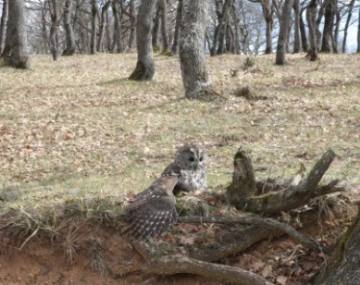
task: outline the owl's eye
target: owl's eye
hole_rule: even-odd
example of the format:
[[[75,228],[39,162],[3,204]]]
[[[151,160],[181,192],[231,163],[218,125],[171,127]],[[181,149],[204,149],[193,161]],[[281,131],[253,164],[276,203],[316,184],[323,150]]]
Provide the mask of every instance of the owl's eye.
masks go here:
[[[194,162],[195,160],[195,158],[194,157],[190,157],[189,160],[190,162]]]
[[[199,162],[203,161],[203,157],[200,157],[199,161],[201,161]]]

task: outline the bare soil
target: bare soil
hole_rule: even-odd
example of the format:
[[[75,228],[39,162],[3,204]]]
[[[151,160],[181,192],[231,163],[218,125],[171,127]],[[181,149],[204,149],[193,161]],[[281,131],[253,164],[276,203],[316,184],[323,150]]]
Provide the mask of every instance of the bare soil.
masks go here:
[[[142,269],[146,264],[140,255],[134,251],[131,245],[119,235],[119,231],[109,226],[87,224],[78,231],[72,243],[72,250],[70,254],[66,249],[66,243],[53,241],[39,233],[24,244],[28,236],[15,235],[11,227],[0,236],[0,285],[31,284],[156,284],[228,284],[189,274],[180,274],[173,276],[159,276],[146,274]],[[218,261],[219,263],[239,267],[261,275],[275,284],[286,285],[293,285],[308,284],[309,280],[326,262],[328,257],[305,248],[295,243],[286,236],[275,236],[268,240],[264,240],[254,245],[242,253]],[[333,209],[322,213],[314,207],[302,216],[302,225],[301,232],[318,240],[328,245],[332,245],[346,226],[350,224],[356,209],[348,209],[340,211]],[[196,226],[185,224],[179,224],[173,229],[182,242],[192,246],[209,246],[209,241],[200,238],[202,232],[209,232],[209,226]],[[159,238],[160,242],[175,248],[174,241],[168,237]],[[100,259],[93,256],[95,250]]]

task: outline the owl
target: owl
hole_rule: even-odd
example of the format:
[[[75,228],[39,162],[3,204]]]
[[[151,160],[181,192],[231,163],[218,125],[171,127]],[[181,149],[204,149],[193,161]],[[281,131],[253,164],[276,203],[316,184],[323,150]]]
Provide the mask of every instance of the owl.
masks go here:
[[[155,237],[162,233],[166,233],[172,224],[176,223],[178,215],[175,206],[175,197],[173,194],[173,190],[178,181],[178,179],[181,174],[180,168],[176,166],[171,167],[167,167],[159,179],[158,179],[148,188],[134,197],[125,207],[125,222],[127,223],[127,227],[123,232],[123,234],[127,234],[135,241],[147,240]]]
[[[179,178],[174,190],[174,194],[181,192],[179,191],[193,192],[196,190],[204,191],[207,187],[206,174],[205,174],[207,159],[207,155],[205,151],[201,146],[194,144],[186,144],[178,149],[175,155],[174,163],[170,165],[165,169],[164,173],[168,171],[168,168],[171,168],[175,166],[180,167],[181,171],[181,175]]]

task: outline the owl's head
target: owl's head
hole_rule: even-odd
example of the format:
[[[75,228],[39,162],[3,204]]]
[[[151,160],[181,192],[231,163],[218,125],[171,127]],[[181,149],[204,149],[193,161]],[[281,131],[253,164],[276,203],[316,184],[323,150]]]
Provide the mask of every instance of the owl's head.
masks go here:
[[[205,151],[201,146],[193,144],[186,144],[177,150],[175,157],[175,163],[180,166],[181,166],[182,169],[192,169],[190,170],[204,169],[206,164],[207,155]]]

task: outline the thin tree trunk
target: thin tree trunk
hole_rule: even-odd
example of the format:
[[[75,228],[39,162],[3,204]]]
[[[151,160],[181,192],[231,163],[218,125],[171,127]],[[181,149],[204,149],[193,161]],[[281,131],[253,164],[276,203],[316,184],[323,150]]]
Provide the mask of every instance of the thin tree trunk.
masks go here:
[[[358,24],[357,39],[357,53],[360,53],[360,20],[358,20]],[[358,19],[360,19],[360,7],[359,5]]]
[[[214,98],[212,92],[212,86],[206,68],[204,44],[206,28],[207,6],[207,0],[183,0],[183,15],[180,36],[180,60],[183,83],[185,91],[185,97],[189,99],[199,99],[210,100]]]
[[[136,21],[135,4],[135,0],[131,0],[130,3],[129,11],[130,23],[131,27],[130,29],[130,33],[128,45],[128,48],[131,49],[135,47],[135,39],[136,25]]]
[[[233,19],[234,23],[235,35],[234,33],[235,40],[234,38],[235,44],[235,52],[236,54],[240,54],[241,53],[240,40],[239,30],[238,26],[239,24],[239,20],[236,11],[235,3],[233,1],[233,4],[231,8],[231,12]]]
[[[214,38],[213,47],[211,51],[211,55],[220,54],[224,53],[225,49],[225,45],[226,29],[229,21],[230,15],[230,10],[232,6],[232,0],[225,0],[225,1],[222,7],[222,11],[220,13],[220,8],[222,3],[218,1],[216,2],[217,4],[218,24],[215,31]]]
[[[130,75],[129,79],[134,80],[151,80],[155,73],[154,57],[153,53],[152,44],[152,32],[151,34],[153,20],[152,20],[156,4],[156,0],[142,0],[139,8],[137,20],[137,46],[138,58],[136,67],[132,74]]]
[[[66,47],[62,55],[66,56],[70,56],[74,54],[76,49],[74,31],[73,32],[73,27],[71,23],[71,19],[72,9],[73,0],[66,0],[65,2],[64,17],[64,24],[66,39]]]
[[[323,36],[320,30],[320,27],[321,21],[324,15],[325,11],[326,3],[327,0],[325,0],[321,2],[317,2],[319,3],[317,4],[322,3],[320,7],[319,12],[317,16],[316,20],[316,24],[315,28],[317,45],[317,50],[318,52],[321,48],[322,36]]]
[[[266,39],[265,54],[271,54],[272,52],[272,43],[273,23],[273,10],[272,1],[268,0],[265,0],[260,2],[262,7],[263,14],[266,24]]]
[[[57,0],[48,0],[50,14],[51,16],[50,40],[50,47],[52,56],[54,61],[58,60],[59,52],[58,42],[57,39],[58,35],[57,35],[59,23],[59,18],[58,11]]]
[[[285,0],[285,2],[282,10],[280,28],[278,41],[276,57],[276,62],[274,62],[278,65],[282,65],[285,64],[285,58],[286,48],[288,36],[291,17],[291,11],[293,4],[293,0]]]
[[[109,13],[111,12],[107,11],[105,15],[106,19],[106,24],[107,22],[106,29],[106,34],[107,44],[107,48],[108,52],[112,52],[111,51],[112,42],[111,29],[109,21]]]
[[[97,19],[98,11],[97,0],[92,0],[91,3],[91,31],[90,50],[90,54],[95,54],[96,52],[96,42],[97,28]]]
[[[160,3],[159,0],[157,0],[155,17],[154,21],[154,25],[152,31],[152,43],[153,49],[156,53],[157,52],[160,50],[159,44],[160,40],[160,27],[161,29],[160,22],[160,17],[161,11],[159,3]]]
[[[5,45],[4,50],[1,56],[5,64],[13,67],[18,68],[26,69],[30,68],[30,57],[27,48],[27,35],[26,26],[25,9],[25,5],[23,0],[11,0],[8,4],[8,18],[7,31]]]
[[[339,32],[340,28],[341,20],[340,10],[338,9],[337,8],[337,0],[335,0],[335,20],[336,18],[335,25],[335,30],[333,34],[331,36],[332,44],[332,48],[334,53],[339,53],[338,44],[338,40]]]
[[[103,43],[105,28],[108,24],[106,20],[106,15],[109,8],[111,4],[112,0],[110,0],[106,2],[101,11],[101,21],[99,29],[99,36],[97,44],[97,51],[99,52],[103,52]]]
[[[226,30],[226,52],[235,53],[235,46],[234,39],[235,37],[234,32],[230,24],[228,24]]]
[[[122,52],[121,30],[121,21],[119,13],[118,5],[117,1],[113,1],[112,4],[112,8],[114,19],[114,25],[113,38],[111,50],[112,53],[118,53]]]
[[[179,50],[179,46],[180,32],[181,23],[182,13],[182,9],[183,3],[182,5],[182,0],[178,0],[178,4],[176,16],[176,20],[174,37],[172,46],[171,51],[171,55],[173,55],[177,54]]]
[[[325,9],[325,20],[324,24],[323,33],[322,43],[321,52],[332,52],[332,38],[334,22],[335,10],[336,9],[334,0],[327,0],[326,6]]]
[[[342,52],[345,53],[346,53],[346,44],[347,40],[348,30],[352,16],[352,11],[355,1],[356,0],[351,0],[351,1],[349,5],[349,11],[347,19],[345,24],[344,31],[344,35],[342,45]],[[358,19],[359,23],[360,23],[360,18],[359,21]]]
[[[308,46],[307,35],[304,22],[302,18],[302,14],[300,14],[300,28],[301,42],[303,51],[306,52],[308,51]]]
[[[0,25],[0,55],[1,55],[4,49],[5,42],[6,36],[6,32],[8,17],[8,0],[4,0],[3,4],[2,15]]]
[[[308,53],[309,57],[310,57],[310,61],[316,61],[317,59],[317,53],[318,49],[316,31],[316,16],[317,10],[318,0],[311,0],[311,1],[308,6],[306,13],[309,30],[309,35],[310,49]]]
[[[167,28],[168,24],[167,15],[167,5],[166,0],[160,0],[161,20],[161,32],[162,36],[163,52],[167,52],[169,49],[169,42]]]
[[[217,24],[214,33],[213,45],[210,51],[211,56],[215,56],[216,55],[217,45],[218,44],[221,31],[221,25],[223,21],[223,15],[222,10],[224,6],[221,5],[224,5],[221,0],[215,0],[217,18],[218,22],[218,26]]]
[[[295,13],[294,22],[294,48],[293,52],[295,53],[299,53],[300,51],[300,0],[294,0],[294,15]]]
[[[47,11],[46,7],[47,3],[45,0],[42,4],[43,5],[41,9],[42,31],[43,49],[43,53],[46,55],[49,49],[49,39],[47,33],[47,19],[46,21],[47,15]]]

